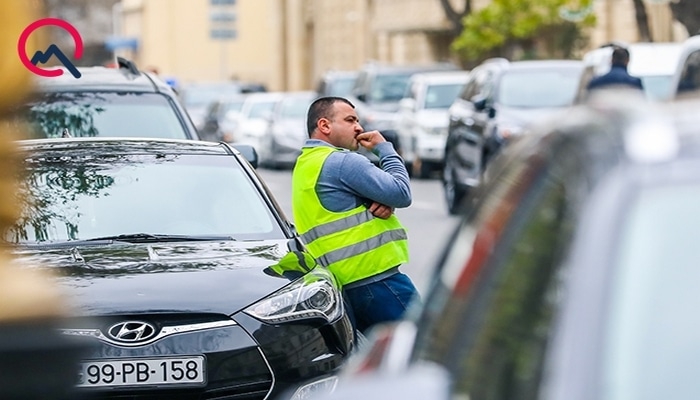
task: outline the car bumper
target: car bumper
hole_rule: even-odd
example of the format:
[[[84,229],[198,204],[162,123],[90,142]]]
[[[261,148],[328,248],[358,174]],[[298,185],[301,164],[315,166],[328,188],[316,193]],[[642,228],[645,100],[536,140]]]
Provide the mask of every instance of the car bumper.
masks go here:
[[[346,316],[331,324],[309,323],[270,325],[258,321],[244,314],[238,314],[224,326],[172,334],[145,345],[129,347],[109,342],[103,339],[82,335],[91,345],[90,350],[83,357],[83,362],[92,363],[108,360],[115,363],[122,361],[156,360],[152,365],[159,365],[160,360],[182,359],[186,357],[204,357],[204,378],[202,383],[132,384],[124,386],[88,387],[79,386],[78,392],[86,397],[148,399],[265,399],[290,390],[303,383],[334,372],[342,363],[352,349],[352,330]],[[157,366],[143,373],[163,374]],[[86,379],[96,380],[95,374],[81,378],[84,383]],[[124,380],[123,375],[112,374],[115,380]]]

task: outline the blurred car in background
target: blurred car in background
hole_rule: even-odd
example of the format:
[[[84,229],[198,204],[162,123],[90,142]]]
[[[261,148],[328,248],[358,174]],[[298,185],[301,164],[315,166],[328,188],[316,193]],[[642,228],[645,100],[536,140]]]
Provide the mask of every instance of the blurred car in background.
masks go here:
[[[190,116],[197,129],[200,130],[204,128],[206,110],[208,105],[219,99],[242,93],[242,88],[240,82],[230,81],[222,82],[208,82],[190,83],[183,85],[179,93],[185,108]]]
[[[358,75],[358,71],[347,71],[331,70],[324,73],[317,83],[316,90],[317,97],[323,97],[330,96],[347,98],[347,97],[352,95],[352,88],[353,88]]]
[[[251,93],[246,95],[233,136],[235,143],[243,143],[254,147],[258,153],[261,151],[262,140],[266,133],[274,110],[278,102],[282,100],[284,96],[284,92],[263,92],[259,93]]]
[[[238,125],[245,97],[244,93],[238,95],[228,96],[215,100],[207,106],[204,116],[204,120],[203,127],[199,130],[201,140],[216,141],[224,141],[230,143],[235,141],[234,135]]]
[[[71,138],[19,141],[26,179],[21,186],[22,212],[16,224],[6,234],[18,264],[30,268],[43,265],[55,279],[75,313],[59,327],[64,334],[89,345],[79,370],[73,370],[77,384],[85,398],[174,399],[265,399],[302,385],[311,385],[335,372],[353,349],[353,333],[335,278],[311,258],[264,183],[238,151],[226,144],[184,140]]]
[[[428,178],[435,172],[442,170],[444,158],[445,142],[447,136],[448,118],[448,110],[462,89],[467,80],[469,72],[465,71],[452,71],[448,72],[431,72],[414,74],[410,79],[405,97],[401,99],[396,127],[397,135],[401,144],[401,154],[410,174],[419,178]]]
[[[35,91],[29,101],[19,106],[17,116],[30,127],[25,138],[92,137],[154,137],[180,139],[199,139],[196,129],[172,88],[153,74],[139,70],[133,62],[118,57],[118,68],[94,67],[79,67],[82,77],[76,80],[69,72],[57,77],[37,77]]]
[[[317,97],[314,91],[300,91],[298,92],[285,92],[282,99],[275,106],[269,118],[267,130],[261,139],[258,151],[261,166],[269,168],[292,168],[301,152],[304,142],[308,137],[306,122],[307,113],[310,105]]]
[[[470,77],[463,90],[449,109],[449,122],[442,182],[448,210],[452,215],[459,212],[462,200],[469,191],[480,184],[483,173],[488,163],[510,138],[522,135],[530,124],[573,106],[584,65],[581,61],[569,60],[509,61],[502,58],[488,59],[470,71]]]
[[[414,74],[420,72],[458,70],[456,66],[452,64],[408,65],[394,65],[371,62],[366,64],[360,69],[352,91],[352,95],[348,98],[355,106],[361,124],[365,131],[377,130],[381,132],[384,137],[393,144],[395,149],[400,153],[401,147],[396,131],[396,123],[398,116],[399,102],[405,95],[410,77]],[[361,147],[360,152],[376,163],[379,159],[372,153]]]
[[[695,35],[688,38],[681,44],[682,48],[682,52],[671,82],[672,90],[672,98],[677,99],[700,97],[700,36]]]
[[[695,306],[700,299],[696,283],[700,277],[696,239],[700,234],[700,145],[698,104],[646,104],[644,99],[606,94],[591,105],[576,107],[569,117],[540,126],[507,147],[492,167],[493,178],[473,194],[474,207],[467,210],[437,265],[423,308],[409,319],[379,328],[369,335],[369,343],[349,364],[338,384],[336,393],[318,398],[329,399],[383,399],[400,392],[403,399],[532,399],[559,400],[694,398],[700,394],[695,365],[700,346],[695,333],[700,322]],[[431,385],[435,395],[426,398],[422,389]],[[442,373],[419,374],[427,366]]]
[[[582,57],[585,67],[578,90],[577,103],[585,101],[588,96],[587,84],[594,78],[610,71],[612,53],[615,45],[626,48],[630,54],[630,58],[627,68],[630,75],[641,79],[646,97],[650,100],[657,101],[666,101],[673,97],[673,77],[680,59],[683,44],[676,42],[655,42],[653,43],[633,43],[629,44],[617,43],[608,44],[588,52]]]

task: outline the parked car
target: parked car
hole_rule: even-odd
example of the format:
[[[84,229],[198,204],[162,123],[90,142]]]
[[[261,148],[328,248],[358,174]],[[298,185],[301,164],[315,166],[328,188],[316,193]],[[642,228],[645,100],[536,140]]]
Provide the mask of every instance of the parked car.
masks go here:
[[[296,92],[285,92],[282,99],[275,106],[269,118],[267,130],[261,139],[259,151],[260,165],[269,168],[292,168],[296,162],[297,157],[301,154],[301,149],[308,136],[306,124],[306,118],[309,107],[316,98],[316,93],[312,91],[300,91]]]
[[[401,144],[401,155],[411,175],[420,178],[428,178],[435,172],[442,171],[448,123],[448,110],[462,89],[469,76],[467,71],[451,71],[447,72],[431,72],[414,74],[410,79],[405,97],[401,99],[396,128],[398,137]]]
[[[17,109],[18,117],[30,126],[25,138],[90,137],[154,137],[180,139],[199,139],[196,129],[172,88],[153,74],[139,70],[133,62],[119,57],[118,68],[94,67],[78,67],[82,75],[78,80],[68,72],[58,77],[36,77],[36,90],[30,100]]]
[[[377,329],[357,359],[350,361],[334,395],[320,397],[330,399],[382,399],[400,392],[403,399],[567,399],[574,400],[621,399],[696,398],[700,392],[694,368],[700,347],[695,332],[700,320],[694,308],[700,298],[696,283],[700,276],[696,238],[700,233],[700,145],[698,103],[652,107],[643,100],[612,95],[607,99],[598,99],[593,106],[576,108],[569,119],[538,128],[510,145],[495,162],[492,171],[495,177],[477,191],[475,207],[467,211],[440,258],[423,307],[410,319]],[[425,398],[425,387],[430,387],[434,394]]]
[[[261,147],[263,138],[270,124],[270,119],[277,104],[284,96],[283,92],[262,92],[247,94],[239,116],[236,128],[233,134],[235,143],[243,143],[253,146],[259,154]]]
[[[463,90],[448,111],[449,121],[445,150],[445,159],[442,180],[448,211],[452,214],[459,213],[462,201],[466,194],[480,183],[487,164],[510,138],[522,135],[529,124],[558,113],[573,105],[584,65],[581,61],[569,60],[510,61],[500,58],[486,60],[472,70]]]
[[[339,368],[353,349],[353,330],[343,306],[340,290],[335,278],[311,258],[266,186],[243,156],[226,143],[155,139],[70,138],[20,141],[26,179],[20,188],[23,213],[4,238],[11,246],[18,265],[46,267],[76,315],[59,328],[63,333],[90,345],[74,378],[85,397],[145,399],[162,398],[220,399],[229,398],[264,399],[298,387],[313,387],[317,381],[324,381]]]
[[[457,66],[450,64],[406,65],[398,65],[384,64],[371,62],[366,64],[360,69],[352,91],[352,95],[348,99],[355,105],[358,116],[365,131],[376,130],[380,131],[385,138],[393,144],[395,149],[400,153],[402,149],[396,131],[396,124],[400,101],[406,92],[409,79],[414,74],[420,72],[458,70]],[[361,147],[360,151],[376,164],[379,159],[372,153]]]
[[[204,121],[203,126],[200,130],[200,138],[203,140],[233,142],[235,141],[235,132],[238,126],[244,101],[246,95],[240,94],[217,99],[208,105],[204,114]]]
[[[196,82],[184,84],[180,92],[180,97],[187,111],[198,130],[204,129],[205,119],[204,121],[207,106],[213,102],[219,99],[243,93],[242,83],[234,81],[224,81],[222,82]]]
[[[682,47],[680,59],[674,72],[671,84],[673,97],[675,99],[680,99],[698,97],[700,93],[700,35],[696,36],[692,36],[685,40],[681,45]]]
[[[317,97],[333,96],[346,98],[352,95],[352,88],[353,88],[358,75],[358,71],[346,70],[330,70],[323,74],[317,83],[316,90]]]
[[[672,79],[680,59],[682,44],[678,42],[665,42],[641,43],[630,44],[616,43],[610,43],[588,52],[582,57],[585,67],[578,90],[577,102],[585,101],[588,96],[587,84],[594,78],[610,71],[612,52],[615,45],[626,48],[630,54],[630,58],[627,68],[630,75],[641,78],[646,97],[653,101],[665,101],[671,99],[674,91]]]

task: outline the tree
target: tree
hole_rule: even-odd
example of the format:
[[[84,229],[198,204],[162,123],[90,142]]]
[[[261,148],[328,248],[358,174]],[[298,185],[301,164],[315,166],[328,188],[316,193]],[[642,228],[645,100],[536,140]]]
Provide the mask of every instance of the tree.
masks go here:
[[[452,50],[458,54],[466,66],[473,65],[485,57],[502,56],[510,59],[550,57],[571,58],[586,44],[583,28],[593,26],[595,22],[595,17],[592,12],[592,0],[493,0],[489,5],[476,12],[472,12],[463,18],[463,30],[452,44]]]
[[[697,0],[678,0],[670,3],[670,5],[674,18],[684,25],[690,35],[695,35],[700,34],[700,2]]]
[[[441,4],[446,16],[450,22],[452,28],[451,30],[456,38],[462,31],[462,21],[465,17],[471,13],[472,7],[471,0],[464,0],[464,6],[462,11],[457,11],[453,6],[450,0],[440,0],[440,4]]]

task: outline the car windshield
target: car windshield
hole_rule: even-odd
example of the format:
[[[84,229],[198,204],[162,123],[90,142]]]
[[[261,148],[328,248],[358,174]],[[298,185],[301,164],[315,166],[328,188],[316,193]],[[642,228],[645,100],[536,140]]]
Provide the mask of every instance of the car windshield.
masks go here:
[[[144,234],[157,235],[198,235],[230,237],[236,240],[254,240],[284,237],[280,227],[246,173],[233,156],[172,155],[164,154],[131,155],[74,151],[68,154],[36,153],[29,155],[25,160],[27,175],[21,186],[20,198],[26,199],[18,222],[8,233],[5,239],[13,243],[29,244],[83,240],[120,235]]]
[[[224,113],[227,114],[230,112],[233,113],[240,113],[242,109],[244,102],[243,98],[242,100],[237,100],[227,101],[224,106]]]
[[[76,92],[48,92],[37,95],[32,101],[21,108],[19,117],[28,123],[29,129],[26,136],[30,138],[61,138],[65,132],[74,137],[149,137],[189,139],[184,127],[175,111],[174,106],[165,96],[155,93]]]
[[[672,82],[672,76],[668,75],[658,75],[656,76],[645,76],[641,77],[645,93],[648,99],[657,101],[661,100],[665,100],[671,97],[673,93]]]
[[[564,107],[572,104],[578,89],[581,72],[579,68],[569,68],[565,69],[543,69],[515,70],[505,73],[500,82],[497,97],[500,104],[510,107],[532,108]]]
[[[413,73],[407,72],[402,73],[388,74],[382,75],[378,75],[373,82],[368,102],[373,103],[397,103],[404,96],[410,77]]]
[[[256,102],[252,104],[248,110],[247,114],[247,118],[252,119],[262,119],[270,116],[273,110],[275,105],[275,101],[259,101],[261,102]]]
[[[356,80],[355,76],[349,76],[347,77],[337,77],[332,80],[329,85],[330,89],[328,95],[331,96],[345,97],[349,96],[352,92],[353,87]]]
[[[456,98],[463,86],[463,83],[457,84],[437,84],[428,86],[426,93],[424,109],[448,109]]]
[[[312,97],[288,97],[282,101],[280,107],[279,114],[282,119],[304,119],[310,105],[312,101]]]
[[[605,393],[604,399],[654,399],[667,398],[671,392],[674,398],[700,398],[700,387],[697,383],[700,319],[696,306],[700,301],[700,269],[698,263],[697,239],[700,235],[700,214],[697,205],[700,200],[700,185],[672,186],[645,191],[630,205],[628,217],[622,227],[622,238],[615,263],[616,271],[610,291],[612,301],[608,317],[606,356],[602,361]]]

